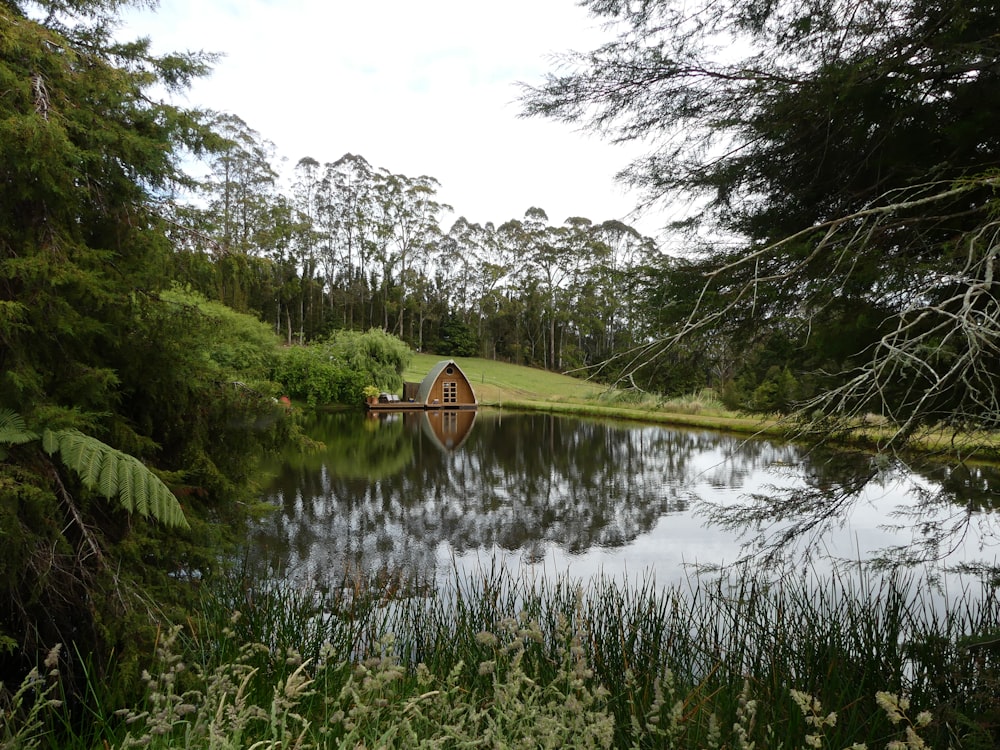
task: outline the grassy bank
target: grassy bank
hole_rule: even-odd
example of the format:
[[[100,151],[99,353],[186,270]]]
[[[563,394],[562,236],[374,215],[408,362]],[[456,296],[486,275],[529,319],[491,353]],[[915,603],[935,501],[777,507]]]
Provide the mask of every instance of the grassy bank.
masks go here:
[[[481,404],[503,408],[548,412],[577,416],[637,421],[795,440],[801,433],[799,425],[775,416],[752,415],[727,409],[710,390],[677,398],[664,398],[654,394],[618,390],[590,381],[548,371],[479,358],[454,358],[472,383]],[[910,447],[923,453],[956,454],[966,458],[973,455],[979,460],[1000,461],[1000,437],[992,434],[965,435],[958,442],[950,432],[930,430],[914,438]],[[865,448],[874,448],[889,437],[890,429],[873,422],[853,431],[838,442]],[[419,381],[441,357],[437,355],[417,354],[403,375],[405,380]]]
[[[644,421],[748,433],[782,434],[775,420],[749,416],[726,410],[710,391],[682,398],[664,399],[656,395],[611,389],[602,384],[557,373],[480,358],[455,358],[457,362],[472,383],[481,404],[509,409],[520,409],[615,419]],[[419,381],[441,357],[418,353],[404,373],[404,380]]]
[[[0,746],[170,748],[406,747],[835,748],[933,747],[992,748],[1000,736],[1000,660],[996,645],[1000,616],[995,598],[961,596],[943,613],[918,593],[926,588],[905,578],[768,581],[751,577],[659,589],[650,581],[622,585],[602,578],[588,582],[527,580],[495,568],[461,579],[429,596],[416,596],[392,582],[349,582],[333,591],[294,591],[249,577],[221,579],[205,585],[200,617],[163,634],[145,680],[145,695],[130,706],[113,705],[108,683],[89,685],[84,728],[62,720],[67,709],[45,701],[58,695],[57,677],[44,671],[16,698],[0,733]]]

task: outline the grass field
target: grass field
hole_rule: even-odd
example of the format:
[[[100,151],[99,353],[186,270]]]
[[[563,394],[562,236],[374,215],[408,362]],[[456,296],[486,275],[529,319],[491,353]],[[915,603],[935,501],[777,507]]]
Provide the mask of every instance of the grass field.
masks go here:
[[[480,403],[488,405],[501,405],[515,401],[545,401],[575,403],[585,403],[597,399],[601,393],[607,390],[606,386],[560,374],[486,359],[457,357],[455,360],[472,383]],[[428,354],[415,354],[412,362],[403,375],[404,380],[419,382],[430,369],[444,357]]]
[[[456,357],[456,361],[470,380],[481,405],[514,410],[519,409],[562,413],[570,415],[658,423],[791,439],[801,436],[799,424],[775,415],[752,415],[726,409],[711,390],[685,396],[672,398],[629,390],[618,390],[596,382],[544,370],[485,359]],[[922,452],[941,454],[958,454],[989,462],[1000,461],[1000,438],[990,434],[965,434],[958,441],[950,430],[929,428],[911,440],[910,448]],[[892,432],[887,426],[862,426],[837,442],[873,449],[886,440]],[[431,354],[415,354],[410,366],[403,373],[404,380],[419,382],[434,365],[445,357]]]
[[[774,420],[748,416],[726,410],[710,391],[681,398],[665,399],[655,394],[619,390],[588,380],[543,370],[480,358],[455,357],[455,360],[469,379],[481,405],[515,409],[556,412],[583,416],[665,423],[747,433],[782,434]],[[404,380],[418,382],[443,357],[430,354],[415,354],[410,366],[403,373]]]

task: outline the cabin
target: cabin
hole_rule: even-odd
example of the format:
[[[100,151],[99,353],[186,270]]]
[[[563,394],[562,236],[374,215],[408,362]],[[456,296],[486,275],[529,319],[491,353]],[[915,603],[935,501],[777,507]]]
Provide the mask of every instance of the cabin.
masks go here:
[[[464,373],[454,360],[445,360],[436,364],[419,385],[415,399],[415,403],[423,404],[427,408],[443,408],[448,409],[477,408],[477,401],[472,385]]]
[[[420,383],[404,383],[402,399],[384,394],[379,398],[377,403],[369,404],[368,409],[379,411],[413,409],[477,409],[478,403],[474,390],[468,378],[454,360],[443,360],[435,365]]]

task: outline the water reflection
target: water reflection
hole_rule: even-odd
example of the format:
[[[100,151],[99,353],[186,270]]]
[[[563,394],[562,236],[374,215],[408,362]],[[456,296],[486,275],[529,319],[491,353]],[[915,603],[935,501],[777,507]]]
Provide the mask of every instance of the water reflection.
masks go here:
[[[728,564],[754,553],[761,561],[816,550],[853,560],[897,552],[913,555],[925,541],[953,527],[957,517],[967,522],[962,545],[989,544],[998,483],[996,473],[986,469],[936,469],[916,475],[900,464],[878,464],[866,455],[847,453],[807,454],[795,446],[712,433],[569,419],[548,415],[506,415],[471,412],[471,419],[434,419],[425,412],[414,412],[373,420],[355,412],[320,416],[312,433],[328,447],[315,455],[286,455],[267,496],[279,509],[258,528],[251,548],[297,578],[336,582],[350,569],[432,577],[495,555],[515,564],[544,564],[582,576],[653,569],[663,580],[681,576],[684,564]],[[939,546],[937,552],[954,563],[968,560],[970,550]]]

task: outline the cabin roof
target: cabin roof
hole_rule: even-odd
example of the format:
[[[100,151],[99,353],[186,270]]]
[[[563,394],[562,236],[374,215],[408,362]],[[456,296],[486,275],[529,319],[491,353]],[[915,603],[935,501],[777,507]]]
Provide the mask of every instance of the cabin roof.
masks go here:
[[[459,376],[468,383],[468,379],[457,363],[453,360],[442,360],[433,366],[426,376],[421,382],[415,399],[417,403],[427,403],[433,385],[441,374],[449,365],[455,368]]]

